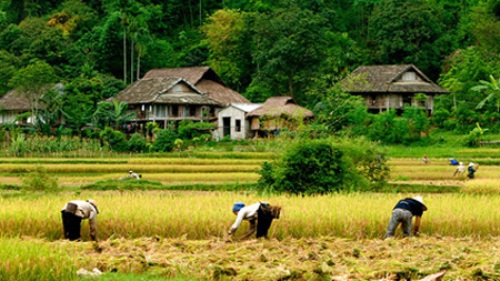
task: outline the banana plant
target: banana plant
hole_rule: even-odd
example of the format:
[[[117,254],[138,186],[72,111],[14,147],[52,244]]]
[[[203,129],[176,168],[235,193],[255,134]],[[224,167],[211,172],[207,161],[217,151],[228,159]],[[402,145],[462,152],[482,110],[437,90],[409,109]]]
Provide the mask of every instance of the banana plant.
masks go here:
[[[491,100],[496,100],[497,112],[500,112],[500,77],[497,81],[492,75],[489,76],[490,80],[490,81],[479,80],[479,85],[478,85],[471,88],[472,91],[481,92],[485,91],[488,95],[477,105],[476,109],[481,109],[485,104]]]

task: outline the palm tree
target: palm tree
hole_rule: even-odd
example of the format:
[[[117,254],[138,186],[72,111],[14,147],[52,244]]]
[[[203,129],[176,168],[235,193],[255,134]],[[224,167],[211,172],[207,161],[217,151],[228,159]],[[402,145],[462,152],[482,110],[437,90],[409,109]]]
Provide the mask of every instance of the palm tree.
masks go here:
[[[491,100],[496,99],[497,112],[500,112],[500,78],[496,81],[492,75],[490,75],[490,82],[482,80],[479,81],[480,85],[475,86],[471,88],[471,90],[479,92],[485,92],[489,95],[481,101],[477,106],[476,109],[481,109],[485,104],[487,102]]]
[[[116,130],[119,130],[121,125],[124,125],[135,117],[135,112],[127,112],[128,104],[114,99],[111,103],[104,102],[99,104],[97,109],[93,115],[93,120],[94,126],[102,129],[109,126]]]

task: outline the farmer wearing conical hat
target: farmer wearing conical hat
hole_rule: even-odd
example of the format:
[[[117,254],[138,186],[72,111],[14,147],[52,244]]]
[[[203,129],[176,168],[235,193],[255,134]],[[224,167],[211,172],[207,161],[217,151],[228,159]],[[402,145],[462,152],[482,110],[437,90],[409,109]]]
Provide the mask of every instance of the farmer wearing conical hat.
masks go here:
[[[417,197],[403,199],[398,202],[393,209],[391,218],[390,219],[384,239],[394,236],[395,231],[399,224],[403,225],[402,226],[403,232],[403,236],[406,237],[410,236],[412,234],[418,236],[421,222],[421,218],[423,214],[427,209],[423,202],[423,198],[420,196],[415,196]],[[412,231],[412,220],[415,216],[415,223]]]
[[[245,239],[249,237],[256,231],[256,238],[264,237],[267,238],[267,234],[270,227],[273,219],[278,219],[280,215],[281,207],[279,206],[272,206],[267,203],[263,203],[259,202],[248,206],[241,202],[238,202],[233,205],[232,212],[237,216],[236,220],[231,227],[229,231],[229,235],[233,235],[241,224],[243,220],[249,221],[250,225],[249,230],[240,238],[241,240]]]
[[[474,178],[475,175],[474,175],[477,170],[479,165],[477,164],[473,164],[475,163],[470,162],[468,166],[468,175],[467,175],[470,179]]]
[[[81,227],[81,221],[85,219],[89,219],[90,236],[93,241],[97,241],[97,214],[99,213],[96,202],[91,199],[87,200],[73,200],[67,203],[66,204],[61,211],[64,235],[65,239],[69,239],[70,241],[79,240],[81,235],[80,233]]]

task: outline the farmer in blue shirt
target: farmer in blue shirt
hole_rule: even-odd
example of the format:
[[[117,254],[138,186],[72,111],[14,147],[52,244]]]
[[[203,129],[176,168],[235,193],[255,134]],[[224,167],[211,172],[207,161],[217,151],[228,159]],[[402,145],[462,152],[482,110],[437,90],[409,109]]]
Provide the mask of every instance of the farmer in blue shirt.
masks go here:
[[[418,237],[421,220],[423,213],[427,208],[424,204],[421,196],[417,196],[412,198],[406,198],[399,201],[393,209],[392,214],[384,239],[394,236],[394,233],[399,224],[402,224],[403,234],[404,237],[408,237],[412,234]],[[411,234],[412,226],[412,219],[415,215],[415,223]]]

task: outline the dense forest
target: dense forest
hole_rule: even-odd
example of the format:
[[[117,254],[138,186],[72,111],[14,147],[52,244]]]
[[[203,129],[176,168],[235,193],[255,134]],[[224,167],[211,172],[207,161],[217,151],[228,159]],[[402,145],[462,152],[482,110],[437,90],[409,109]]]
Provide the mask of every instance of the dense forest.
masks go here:
[[[218,73],[228,86],[238,91],[253,102],[261,102],[272,96],[286,95],[294,97],[298,103],[315,111],[319,125],[327,131],[338,131],[352,124],[349,134],[364,131],[353,125],[373,124],[372,138],[380,138],[381,132],[387,142],[399,142],[401,137],[382,133],[398,126],[398,118],[407,118],[403,125],[409,132],[408,139],[416,138],[431,126],[464,133],[481,127],[496,132],[500,131],[500,55],[500,1],[494,0],[197,0],[0,0],[0,96],[21,86],[40,87],[49,82],[62,82],[65,86],[64,97],[49,96],[44,120],[50,120],[50,115],[59,110],[65,113],[68,128],[78,130],[88,123],[97,110],[99,102],[116,94],[151,69],[161,68],[208,65]],[[374,117],[364,113],[360,101],[338,90],[334,85],[359,65],[412,63],[452,94],[437,98],[434,116],[419,125],[419,111],[408,110],[405,116],[399,117],[390,112]]]

